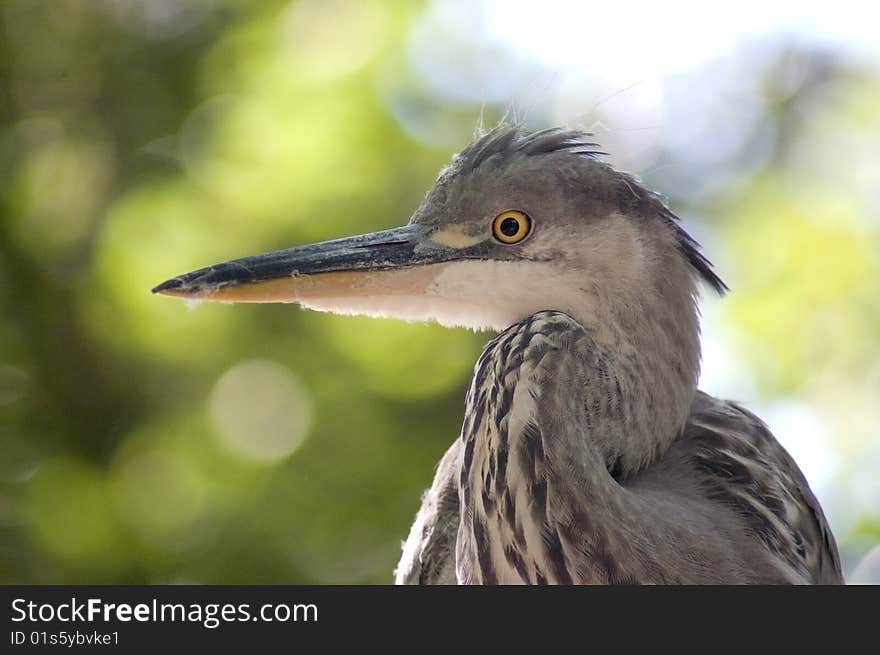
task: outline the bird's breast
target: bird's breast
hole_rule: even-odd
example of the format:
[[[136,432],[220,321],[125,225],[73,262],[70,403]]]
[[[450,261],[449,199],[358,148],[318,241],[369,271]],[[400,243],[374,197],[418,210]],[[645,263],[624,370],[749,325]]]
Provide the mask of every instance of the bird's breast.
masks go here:
[[[572,582],[565,566],[558,537],[548,524],[548,480],[543,438],[535,422],[537,405],[541,400],[541,384],[534,374],[543,354],[552,345],[547,324],[541,315],[557,312],[543,312],[507,330],[489,344],[478,362],[466,402],[466,414],[461,436],[463,449],[459,483],[461,511],[457,548],[457,570],[460,581],[487,584],[534,584]]]

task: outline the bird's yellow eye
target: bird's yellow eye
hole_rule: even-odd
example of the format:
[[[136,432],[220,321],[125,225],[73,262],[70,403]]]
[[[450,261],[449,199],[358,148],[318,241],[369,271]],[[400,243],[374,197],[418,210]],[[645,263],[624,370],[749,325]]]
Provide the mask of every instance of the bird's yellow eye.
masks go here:
[[[494,237],[499,241],[505,244],[514,244],[519,242],[527,236],[530,231],[531,225],[531,219],[523,212],[516,210],[509,210],[500,214],[494,219],[492,228]]]

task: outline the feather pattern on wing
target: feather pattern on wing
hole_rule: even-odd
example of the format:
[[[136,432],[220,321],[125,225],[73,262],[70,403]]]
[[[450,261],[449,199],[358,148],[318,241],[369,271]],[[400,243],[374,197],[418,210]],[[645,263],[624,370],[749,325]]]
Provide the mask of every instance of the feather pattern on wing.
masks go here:
[[[548,371],[555,373],[554,383],[573,393],[587,388],[597,367],[578,368],[567,349],[584,346],[584,331],[571,318],[557,312],[541,312],[502,333],[488,345],[476,366],[461,437],[442,460],[406,545],[398,572],[398,583],[449,583],[454,570],[458,583],[596,583],[663,584],[750,583],[839,584],[843,582],[837,548],[821,508],[795,462],[759,419],[737,404],[696,392],[685,427],[666,452],[639,472],[622,478],[612,463],[602,462],[600,468],[579,467],[584,462],[568,461],[553,449],[566,443],[566,426],[590,427],[564,406],[550,406]],[[567,435],[582,440],[586,435]]]

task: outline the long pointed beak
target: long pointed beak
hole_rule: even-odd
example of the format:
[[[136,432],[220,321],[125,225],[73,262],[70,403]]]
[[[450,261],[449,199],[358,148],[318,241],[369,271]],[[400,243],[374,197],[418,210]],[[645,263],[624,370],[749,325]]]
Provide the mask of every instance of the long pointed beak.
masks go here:
[[[175,277],[153,288],[154,293],[191,299],[231,302],[305,302],[317,298],[342,298],[383,295],[417,295],[423,293],[433,277],[426,265],[442,263],[456,257],[455,250],[430,241],[431,229],[420,225],[409,225],[389,230],[282,250],[217,264]]]

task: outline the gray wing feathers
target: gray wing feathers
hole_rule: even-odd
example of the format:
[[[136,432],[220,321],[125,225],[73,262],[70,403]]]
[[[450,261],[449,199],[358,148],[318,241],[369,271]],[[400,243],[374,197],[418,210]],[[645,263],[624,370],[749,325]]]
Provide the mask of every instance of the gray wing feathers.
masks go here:
[[[457,438],[439,462],[432,485],[424,494],[421,505],[404,546],[402,556],[395,573],[395,584],[456,584],[455,567],[455,547],[459,521],[459,504],[458,477],[460,462],[461,441]]]
[[[660,500],[666,493],[679,513],[689,508],[694,517],[702,513],[714,516],[715,530],[705,533],[708,523],[696,521],[696,532],[703,533],[696,543],[709,544],[717,538],[724,542],[715,544],[717,559],[700,576],[686,575],[679,580],[671,571],[663,571],[661,562],[642,562],[650,569],[656,569],[656,576],[621,577],[620,581],[756,582],[764,581],[829,584],[843,584],[837,546],[821,508],[799,468],[761,420],[737,404],[716,399],[698,391],[693,403],[690,418],[681,436],[666,455],[625,485],[656,511]],[[396,584],[456,584],[455,552],[459,520],[458,480],[461,464],[461,440],[456,440],[440,461],[432,486],[425,494],[396,571]]]
[[[718,400],[700,392],[693,403],[691,415],[683,439],[688,443],[694,465],[702,475],[705,490],[710,498],[732,509],[763,544],[772,558],[791,571],[793,581],[810,584],[842,584],[843,580],[836,543],[820,506],[798,466],[759,418],[736,403]]]

